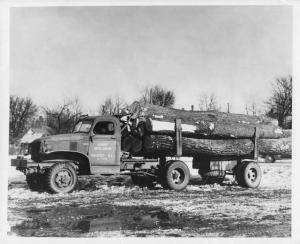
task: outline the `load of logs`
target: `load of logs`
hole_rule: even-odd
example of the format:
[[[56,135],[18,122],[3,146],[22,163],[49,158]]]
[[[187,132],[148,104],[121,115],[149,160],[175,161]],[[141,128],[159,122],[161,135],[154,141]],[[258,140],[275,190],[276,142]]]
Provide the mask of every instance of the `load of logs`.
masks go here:
[[[182,137],[182,156],[190,156],[192,157],[201,155],[214,156],[247,156],[254,152],[254,143],[253,139],[256,132],[259,139],[258,144],[259,153],[263,155],[282,155],[285,157],[291,157],[291,132],[285,131],[280,128],[276,120],[262,116],[252,116],[212,111],[188,111],[169,108],[148,104],[138,102],[134,102],[126,111],[124,110],[120,118],[122,129],[122,150],[129,152],[133,155],[142,155],[171,156],[176,154],[175,127],[175,119],[181,119]]]

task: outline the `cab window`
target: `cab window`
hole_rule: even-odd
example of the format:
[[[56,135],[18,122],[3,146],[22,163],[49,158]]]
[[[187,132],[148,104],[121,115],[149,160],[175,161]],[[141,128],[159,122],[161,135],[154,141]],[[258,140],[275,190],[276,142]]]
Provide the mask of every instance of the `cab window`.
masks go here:
[[[98,122],[95,126],[93,131],[95,134],[104,135],[113,135],[114,133],[114,124],[113,122],[101,121],[102,122]]]

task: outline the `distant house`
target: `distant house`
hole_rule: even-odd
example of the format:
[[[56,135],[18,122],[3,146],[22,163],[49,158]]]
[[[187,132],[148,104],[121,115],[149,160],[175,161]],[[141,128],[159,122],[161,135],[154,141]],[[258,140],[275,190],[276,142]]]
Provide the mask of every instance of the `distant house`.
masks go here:
[[[43,126],[39,128],[33,128],[35,127],[30,128],[20,140],[20,154],[24,154],[24,155],[28,154],[29,148],[30,150],[30,144],[35,140],[44,137],[49,136],[54,134],[54,132],[51,128],[46,126]]]

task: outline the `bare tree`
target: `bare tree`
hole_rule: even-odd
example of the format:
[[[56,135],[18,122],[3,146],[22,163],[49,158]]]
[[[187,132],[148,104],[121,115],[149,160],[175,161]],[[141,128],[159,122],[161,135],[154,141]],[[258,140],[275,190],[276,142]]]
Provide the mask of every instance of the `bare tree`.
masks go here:
[[[17,96],[10,96],[10,115],[9,122],[10,128],[9,130],[10,140],[12,140],[21,136],[27,128],[37,111],[37,107],[33,102],[31,98],[24,98]]]
[[[104,104],[99,105],[98,109],[97,109],[99,114],[102,115],[119,115],[120,111],[126,107],[127,105],[120,97],[116,96],[115,99],[111,98],[110,97],[105,99]]]
[[[213,93],[212,93],[208,95],[207,93],[203,92],[200,96],[199,109],[203,111],[207,111],[212,110],[218,111],[220,110],[220,106],[218,104],[216,95]]]
[[[174,92],[170,90],[166,90],[157,85],[153,86],[155,87],[147,87],[143,89],[142,95],[140,99],[142,101],[148,103],[165,107],[171,107],[174,105],[175,101],[175,96]]]
[[[267,115],[278,120],[278,122],[279,126],[286,127],[291,127],[291,123],[289,126],[286,126],[285,121],[287,117],[292,115],[292,76],[288,76],[288,77],[277,78],[273,85],[273,91],[272,96],[268,99],[266,103],[268,107]]]
[[[61,104],[53,108],[45,107],[43,108],[45,115],[45,120],[46,125],[53,129],[57,134],[71,132],[76,122],[79,118],[82,113],[81,107],[80,104],[78,97],[76,97],[76,98],[65,101]]]

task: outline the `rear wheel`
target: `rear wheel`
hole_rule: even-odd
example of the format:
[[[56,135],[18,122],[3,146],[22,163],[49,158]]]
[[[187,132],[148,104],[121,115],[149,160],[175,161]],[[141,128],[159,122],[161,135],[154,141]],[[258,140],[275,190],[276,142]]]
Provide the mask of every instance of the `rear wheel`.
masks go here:
[[[190,178],[190,174],[189,170],[187,166],[184,162],[180,161],[171,161],[171,162],[167,164],[163,172],[162,176],[161,183],[164,188],[166,188],[174,190],[181,190],[185,189],[189,182]]]
[[[268,163],[275,163],[275,159],[274,156],[268,155],[266,156],[265,157],[265,162]]]
[[[52,193],[68,193],[72,191],[73,191],[76,186],[77,182],[77,174],[75,168],[69,163],[57,163],[48,169],[45,176],[46,184],[48,191]]]
[[[260,167],[257,163],[253,162],[241,162],[237,167],[236,174],[236,178],[239,185],[244,187],[251,188],[255,188],[259,186],[261,180],[262,174]]]

